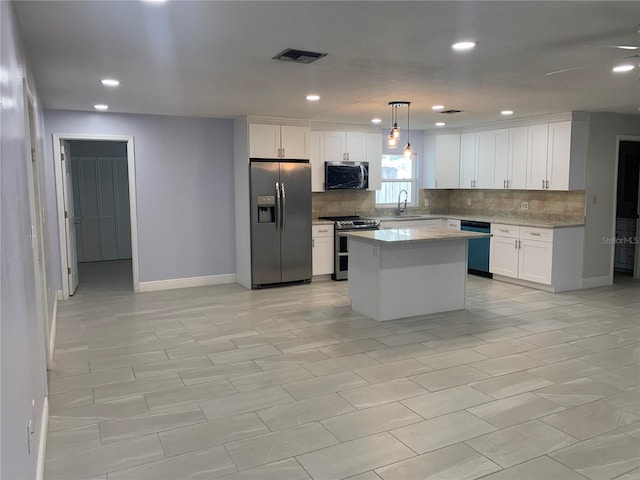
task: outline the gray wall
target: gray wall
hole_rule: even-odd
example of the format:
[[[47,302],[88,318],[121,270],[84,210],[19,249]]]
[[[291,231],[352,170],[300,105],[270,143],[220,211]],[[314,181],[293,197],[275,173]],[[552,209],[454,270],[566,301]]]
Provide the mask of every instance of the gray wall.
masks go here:
[[[47,156],[53,162],[52,134],[129,135],[134,137],[137,199],[139,282],[235,273],[233,182],[233,137],[231,120],[128,114],[48,110],[44,112]],[[51,218],[55,218],[56,200],[54,191],[47,200]],[[58,239],[57,222],[50,222],[48,227],[51,238]],[[62,283],[58,255],[58,289]],[[54,178],[48,178],[49,183],[54,182]]]
[[[0,383],[0,479],[20,479],[35,478],[36,474],[41,421],[46,385],[45,336],[44,322],[38,319],[36,307],[38,303],[34,258],[30,237],[32,224],[29,191],[30,180],[28,167],[29,137],[25,127],[23,76],[27,76],[32,94],[36,95],[25,64],[18,25],[10,2],[0,1],[0,71],[3,77],[0,82],[2,105],[0,109],[0,210]],[[35,400],[35,433],[32,437],[32,452],[28,455],[26,425],[32,414],[31,400]],[[42,123],[36,98],[36,128]]]
[[[590,117],[586,173],[586,203],[585,250],[583,273],[583,279],[604,277],[611,274],[613,245],[603,242],[603,237],[612,238],[614,231],[614,207],[615,203],[614,188],[617,181],[616,159],[617,145],[617,137],[623,135],[640,136],[640,116],[599,113],[592,113]],[[594,205],[594,196],[598,196]]]

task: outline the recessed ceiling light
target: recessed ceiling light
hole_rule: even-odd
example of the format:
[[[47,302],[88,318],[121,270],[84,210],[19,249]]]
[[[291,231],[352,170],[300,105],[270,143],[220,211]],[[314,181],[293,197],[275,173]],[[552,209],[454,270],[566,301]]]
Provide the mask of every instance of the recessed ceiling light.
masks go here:
[[[316,94],[310,94],[306,96],[306,100],[309,101],[318,101],[320,98],[320,96]]]
[[[634,69],[634,65],[630,64],[623,64],[615,66],[612,70],[612,71],[616,73],[621,73],[628,72]]]
[[[144,2],[149,3],[164,3],[168,0],[143,0]]]
[[[459,42],[452,44],[451,48],[457,51],[466,51],[471,50],[476,46],[476,42],[470,41],[461,41],[463,42]]]
[[[501,115],[506,116],[512,115],[514,112],[511,110],[503,110],[502,112],[501,110]]]
[[[439,127],[445,126],[447,124],[444,122],[436,122],[435,125]]]
[[[120,85],[120,81],[116,79],[107,78],[101,80],[102,85],[109,87],[116,87]]]
[[[379,118],[374,118],[370,121],[375,124],[379,124],[383,121]]]
[[[94,109],[101,111],[105,111],[109,109],[108,105],[104,104],[95,104],[94,107]]]
[[[431,110],[438,111],[443,110],[445,107],[442,105],[435,105],[431,107],[433,109]]]

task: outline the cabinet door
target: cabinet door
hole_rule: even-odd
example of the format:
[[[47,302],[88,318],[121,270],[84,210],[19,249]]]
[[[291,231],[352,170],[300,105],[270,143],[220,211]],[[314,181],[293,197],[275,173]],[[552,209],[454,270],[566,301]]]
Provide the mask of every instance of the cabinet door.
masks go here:
[[[312,275],[320,275],[333,274],[334,268],[334,239],[332,235],[327,237],[313,237],[312,260]]]
[[[518,259],[519,255],[517,239],[497,236],[493,236],[490,240],[490,273],[516,278],[518,277]]]
[[[346,136],[345,132],[326,131],[324,134],[324,143],[325,161],[346,161]]]
[[[529,127],[509,128],[509,139],[508,146],[509,152],[507,181],[508,179],[508,188],[515,189],[526,189],[527,170],[528,146],[528,137]]]
[[[495,132],[495,153],[492,170],[492,181],[490,187],[491,188],[503,189],[507,185],[505,181],[509,178],[509,134],[507,129],[503,129]]]
[[[310,153],[311,175],[311,182],[312,192],[320,192],[324,191],[324,132],[318,131],[310,131]]]
[[[381,189],[381,168],[382,146],[382,134],[370,133],[366,137],[366,160],[369,164],[369,186],[368,190],[373,191]]]
[[[554,190],[569,190],[569,184],[570,155],[571,133],[571,121],[548,124],[548,146],[547,169],[547,179],[549,182],[549,189]]]
[[[346,132],[346,142],[345,151],[347,155],[346,161],[357,162],[362,162],[366,161],[367,155],[367,134],[360,132]]]
[[[310,155],[309,138],[309,128],[300,126],[281,126],[281,134],[282,158],[293,159],[309,159]]]
[[[553,244],[551,243],[525,239],[520,241],[520,249],[518,270],[519,274],[518,278],[547,285],[551,285],[552,261],[552,256]]]
[[[249,156],[252,158],[271,158],[275,159],[280,158],[280,150],[281,144],[280,129],[280,125],[260,124],[253,123],[249,125]]]
[[[537,190],[545,189],[543,182],[547,181],[548,131],[548,124],[530,126],[528,133],[528,154],[527,158],[528,162],[526,188]]]
[[[435,137],[435,172],[436,188],[459,188],[460,166],[460,135],[439,135]]]
[[[473,185],[474,188],[491,188],[491,180],[493,164],[495,160],[496,142],[496,131],[489,131],[487,132],[481,132],[476,134],[476,173],[475,182]]]
[[[473,188],[473,183],[476,179],[476,133],[466,133],[461,135],[460,140],[461,147],[460,152],[460,165],[459,188]]]

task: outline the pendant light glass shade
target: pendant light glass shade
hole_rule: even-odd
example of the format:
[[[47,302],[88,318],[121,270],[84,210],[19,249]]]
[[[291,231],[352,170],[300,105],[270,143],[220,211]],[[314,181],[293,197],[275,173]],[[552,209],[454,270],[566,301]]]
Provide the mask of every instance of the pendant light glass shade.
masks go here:
[[[388,103],[392,108],[392,117],[391,121],[392,127],[387,140],[387,145],[390,150],[399,146],[400,130],[397,121],[397,110],[399,106],[405,106],[410,107],[410,102],[402,101],[394,101]],[[414,155],[408,140],[402,154],[407,158],[410,158]],[[407,138],[409,134],[409,114],[408,112],[407,121]]]
[[[393,101],[388,104],[391,105],[392,111],[392,116],[391,121],[392,127],[387,140],[387,144],[388,148],[393,149],[398,146],[398,140],[400,133],[397,123],[397,106]]]

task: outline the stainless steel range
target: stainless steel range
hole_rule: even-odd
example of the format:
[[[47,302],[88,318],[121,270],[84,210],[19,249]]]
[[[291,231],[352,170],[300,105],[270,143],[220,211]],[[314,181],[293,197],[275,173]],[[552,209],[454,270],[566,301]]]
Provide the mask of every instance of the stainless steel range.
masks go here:
[[[320,219],[334,221],[334,243],[335,247],[334,252],[334,273],[331,278],[334,280],[344,280],[348,279],[348,240],[346,233],[351,231],[372,230],[377,230],[381,227],[379,219],[362,218],[358,216],[333,216],[331,217],[320,217]]]

